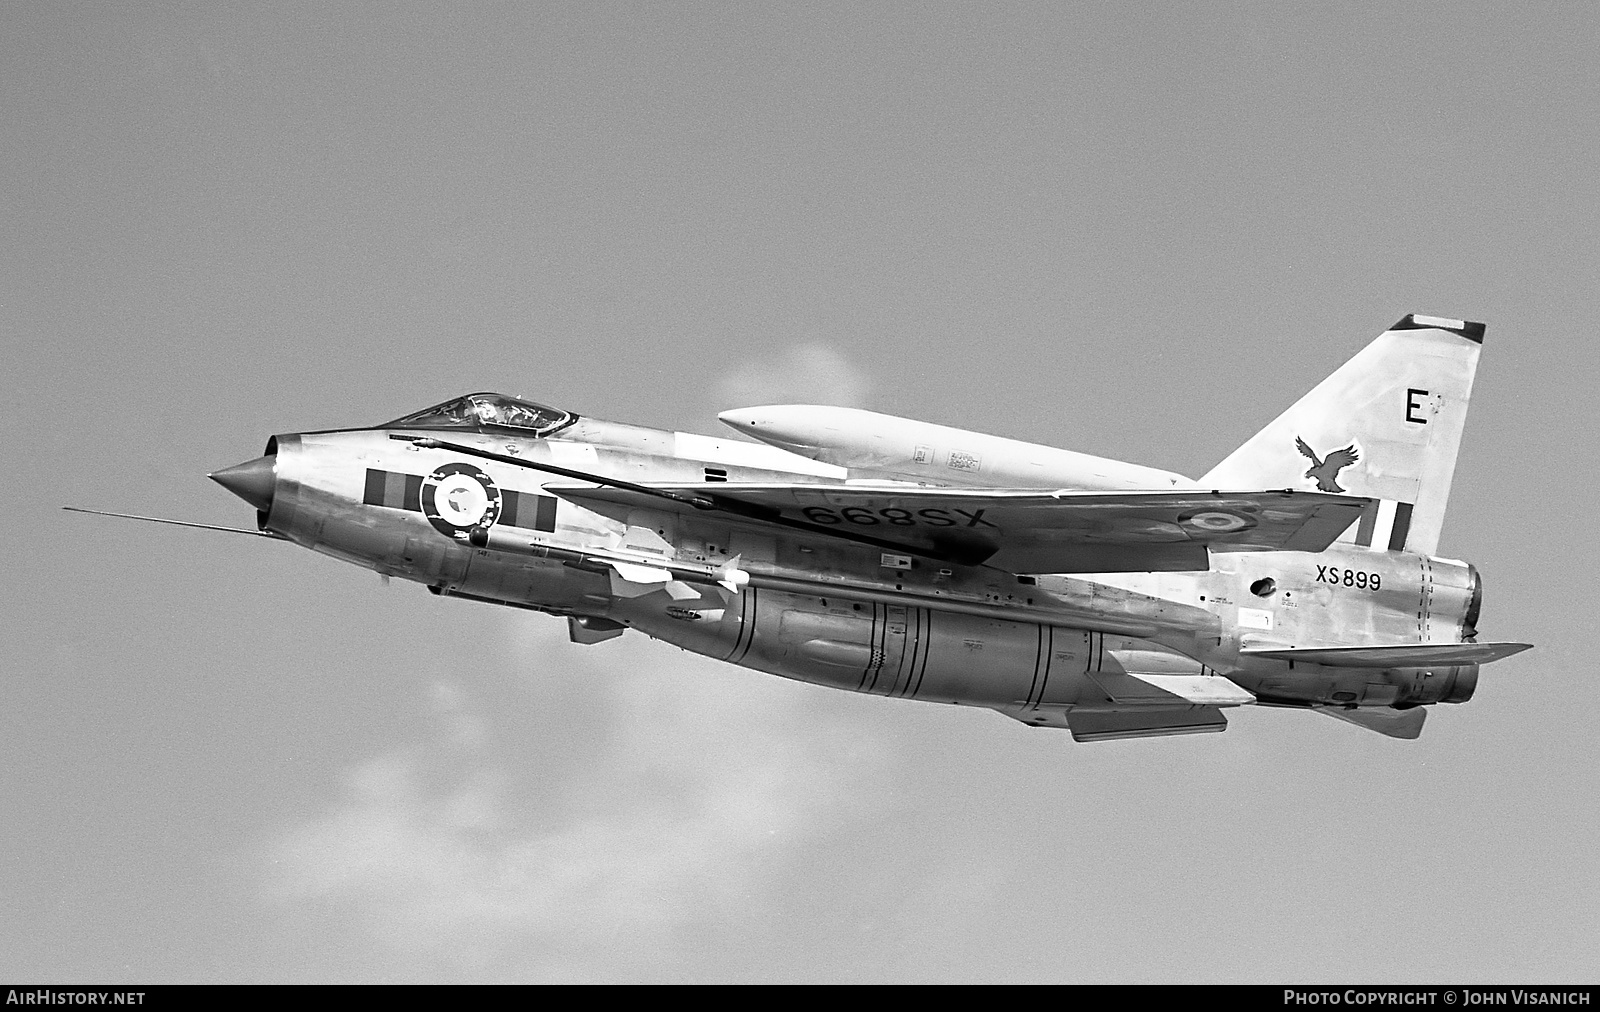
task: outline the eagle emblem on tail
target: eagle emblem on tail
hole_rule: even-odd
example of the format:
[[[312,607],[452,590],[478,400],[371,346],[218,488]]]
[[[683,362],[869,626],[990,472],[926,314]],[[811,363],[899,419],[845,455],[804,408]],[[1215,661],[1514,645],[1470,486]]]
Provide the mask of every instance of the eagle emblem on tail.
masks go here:
[[[1311,448],[1303,439],[1296,437],[1296,444],[1300,453],[1312,462],[1312,466],[1305,472],[1304,477],[1316,479],[1318,491],[1341,493],[1347,490],[1339,486],[1337,479],[1339,471],[1355,463],[1361,458],[1353,444],[1342,449],[1330,452],[1325,458],[1319,458]]]

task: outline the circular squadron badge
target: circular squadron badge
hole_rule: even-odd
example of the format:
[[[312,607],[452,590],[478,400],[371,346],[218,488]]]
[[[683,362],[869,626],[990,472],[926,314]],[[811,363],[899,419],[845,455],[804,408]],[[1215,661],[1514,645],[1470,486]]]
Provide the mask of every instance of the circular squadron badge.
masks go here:
[[[450,463],[440,467],[424,478],[420,491],[420,505],[427,520],[440,533],[457,540],[468,541],[473,530],[490,528],[499,517],[502,502],[500,492],[490,477],[476,466],[460,463]]]

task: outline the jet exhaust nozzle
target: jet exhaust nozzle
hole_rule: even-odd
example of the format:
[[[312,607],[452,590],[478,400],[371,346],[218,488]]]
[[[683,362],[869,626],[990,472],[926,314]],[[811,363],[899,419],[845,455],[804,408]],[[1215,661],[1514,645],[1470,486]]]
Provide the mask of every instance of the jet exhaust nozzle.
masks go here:
[[[209,474],[210,478],[263,513],[270,511],[275,489],[276,477],[276,455],[268,455]]]

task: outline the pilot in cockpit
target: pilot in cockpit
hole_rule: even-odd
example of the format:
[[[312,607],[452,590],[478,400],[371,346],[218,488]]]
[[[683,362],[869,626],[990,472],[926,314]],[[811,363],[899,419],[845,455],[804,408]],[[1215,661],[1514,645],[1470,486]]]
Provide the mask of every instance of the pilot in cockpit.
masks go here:
[[[480,423],[485,425],[504,424],[504,420],[500,419],[496,404],[484,398],[474,398],[473,409]]]
[[[578,416],[571,413],[496,394],[482,393],[463,396],[385,424],[392,427],[453,428],[491,427],[516,429],[540,435],[548,435],[574,422]]]

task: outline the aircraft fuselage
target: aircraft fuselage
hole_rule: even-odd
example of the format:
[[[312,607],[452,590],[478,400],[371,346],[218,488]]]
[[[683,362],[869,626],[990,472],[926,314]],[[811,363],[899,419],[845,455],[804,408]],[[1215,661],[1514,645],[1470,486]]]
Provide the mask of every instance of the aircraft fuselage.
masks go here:
[[[1061,726],[1067,713],[1172,705],[1174,685],[1197,710],[1256,701],[1280,705],[1388,706],[1466,700],[1476,682],[1475,664],[1377,672],[1246,656],[1253,638],[1293,646],[1345,634],[1372,642],[1460,641],[1477,582],[1469,566],[1444,560],[1337,544],[1322,552],[1216,553],[1209,571],[1096,576],[1020,575],[981,565],[938,564],[825,537],[774,537],[733,526],[675,530],[672,515],[645,510],[621,522],[547,493],[548,474],[415,444],[435,432],[397,428],[280,435],[269,444],[272,486],[260,526],[297,544],[391,576],[422,583],[436,593],[566,615],[575,641],[592,643],[631,629],[704,655],[777,675],[853,691],[997,709],[1027,723]],[[625,480],[663,483],[838,482],[841,471],[768,447],[583,418],[550,439],[480,432],[451,433],[454,442],[522,460],[567,466]],[[736,586],[720,586],[717,577],[734,566],[741,577]],[[672,574],[671,580],[628,578],[644,571]],[[1196,716],[1196,730],[1221,729]],[[936,517],[959,527],[969,517]],[[893,516],[864,526],[892,527]]]

